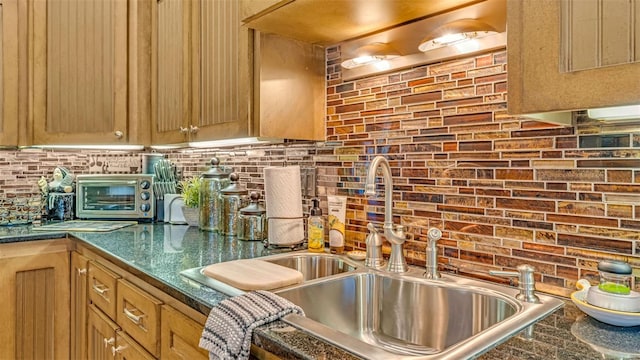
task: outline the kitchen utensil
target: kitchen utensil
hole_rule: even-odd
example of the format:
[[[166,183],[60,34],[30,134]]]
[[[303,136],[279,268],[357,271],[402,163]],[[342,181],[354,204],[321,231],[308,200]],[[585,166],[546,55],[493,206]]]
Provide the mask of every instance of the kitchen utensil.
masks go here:
[[[261,260],[253,259],[243,259],[209,265],[204,270],[204,274],[210,277],[223,282],[241,290],[269,290],[303,282],[303,275],[300,271]]]

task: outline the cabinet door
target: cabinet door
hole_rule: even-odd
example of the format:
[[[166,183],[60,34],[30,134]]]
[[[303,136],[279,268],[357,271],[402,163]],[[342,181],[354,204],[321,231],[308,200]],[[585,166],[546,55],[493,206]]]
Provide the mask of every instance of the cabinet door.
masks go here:
[[[240,1],[225,1],[193,0],[191,15],[192,25],[192,75],[192,107],[190,141],[197,141],[236,138],[253,135],[253,129],[249,121],[251,98],[251,68],[250,33],[248,28],[241,26]]]
[[[586,21],[580,21],[569,24],[561,16],[561,5],[580,4],[582,9],[601,2],[609,11],[613,7],[629,8],[625,12],[629,14],[635,2],[635,19],[640,11],[640,1],[601,1],[509,0],[507,5],[508,37],[508,110],[510,114],[523,114],[560,111],[634,104],[640,102],[640,82],[637,75],[640,71],[640,62],[635,62],[594,68],[590,65],[576,64],[577,68],[586,67],[591,68],[578,71],[566,71],[565,61],[561,54],[562,40],[561,27],[572,25],[572,32],[581,36],[573,39],[569,46],[585,51],[594,43],[585,35],[599,29],[603,35],[604,28],[595,28]],[[627,41],[621,41],[619,37],[602,37],[596,34],[594,38],[629,46],[632,38],[639,39],[640,35],[627,35]],[[609,49],[606,43],[602,49]],[[614,53],[604,50],[610,55]],[[583,44],[576,43],[584,40]]]
[[[152,52],[152,143],[157,144],[181,143],[188,140],[188,134],[190,123],[190,70],[189,66],[190,52],[190,2],[183,0],[154,0],[152,14]]]
[[[112,360],[114,357],[114,349],[116,345],[116,333],[119,329],[119,327],[98,309],[94,306],[90,306],[88,310],[87,333],[87,359],[100,360]]]
[[[123,332],[118,332],[116,336],[116,346],[113,350],[114,355],[113,359],[118,360],[151,360],[155,359],[152,355],[147,352],[131,338]]]
[[[70,359],[87,359],[86,349],[87,323],[87,309],[88,305],[87,278],[88,258],[74,251],[71,255],[71,295],[70,299],[71,303],[71,334]]]
[[[161,319],[161,358],[171,360],[206,360],[210,357],[206,350],[199,347],[199,342],[203,329],[204,325],[200,324],[167,305],[163,305]]]
[[[18,57],[18,5],[16,0],[0,0],[0,145],[18,145],[18,76],[19,72]]]
[[[0,268],[2,272],[0,279],[0,292],[3,298],[0,314],[0,353],[5,357],[19,359],[29,358],[36,359],[69,359],[69,254],[65,242],[39,241],[32,243],[16,243],[0,245]]]
[[[29,108],[33,123],[33,144],[126,144],[132,137],[127,128],[127,103],[128,93],[127,56],[128,0],[123,0],[30,0],[31,20],[30,42],[33,53],[29,57],[30,83],[33,102]]]

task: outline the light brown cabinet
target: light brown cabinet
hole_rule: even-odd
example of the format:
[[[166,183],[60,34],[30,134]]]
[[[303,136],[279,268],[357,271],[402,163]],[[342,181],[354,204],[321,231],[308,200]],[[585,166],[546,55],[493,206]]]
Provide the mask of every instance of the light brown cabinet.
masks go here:
[[[28,24],[26,40],[29,49],[27,61],[28,74],[21,81],[27,81],[28,125],[31,137],[26,140],[30,144],[107,144],[111,145],[142,144],[148,141],[147,131],[140,131],[148,126],[149,98],[149,51],[148,27],[150,7],[148,2],[128,0],[65,1],[61,0],[29,0],[21,7],[20,20]]]
[[[17,0],[0,0],[0,145],[9,146],[14,146],[18,145],[18,93],[19,89],[18,74],[18,4]]]
[[[69,312],[70,300],[69,271],[70,267],[69,254],[69,241],[65,240],[45,240],[26,243],[13,243],[0,245],[0,266],[2,273],[0,280],[0,291],[3,297],[0,315],[0,354],[9,358],[58,359],[69,359]]]
[[[154,144],[184,143],[190,141],[215,140],[251,136],[253,131],[249,115],[251,98],[250,73],[251,69],[250,38],[249,30],[241,26],[240,4],[236,1],[205,1],[163,0],[153,2],[152,31],[153,44],[152,49],[152,140]]]
[[[87,359],[87,354],[86,346],[87,342],[87,317],[88,301],[87,282],[88,265],[89,259],[73,250],[71,253],[71,260],[70,307],[71,311],[70,318],[71,323],[70,332],[70,359]]]
[[[206,360],[210,357],[207,351],[199,347],[199,342],[203,329],[203,324],[195,321],[171,307],[163,304],[161,312],[161,358],[168,360]]]
[[[115,323],[102,313],[99,309],[94,306],[88,306],[87,334],[87,347],[88,359],[102,360],[113,359],[114,356],[112,347],[115,347],[116,341],[116,332],[121,329]]]
[[[554,112],[640,103],[640,62],[637,54],[629,51],[633,47],[637,48],[640,37],[640,24],[629,21],[640,17],[640,0],[613,1],[549,0],[509,0],[507,8],[508,36],[508,81],[509,87],[508,110],[510,114],[524,114]],[[598,10],[600,2],[604,7]]]

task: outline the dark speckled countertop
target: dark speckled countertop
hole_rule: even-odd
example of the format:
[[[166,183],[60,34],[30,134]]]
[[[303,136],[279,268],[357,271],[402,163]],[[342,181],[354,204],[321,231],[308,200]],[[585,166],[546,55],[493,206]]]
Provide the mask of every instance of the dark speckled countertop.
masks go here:
[[[115,263],[205,314],[227,296],[211,289],[191,286],[180,277],[179,272],[190,268],[242,258],[252,258],[272,254],[270,250],[265,250],[261,242],[249,242],[226,238],[183,225],[140,224],[109,232],[71,232],[70,234]],[[623,328],[606,325],[588,317],[567,300],[566,305],[535,325],[531,335],[519,334],[481,356],[482,360],[527,359],[576,359],[627,358],[640,359],[640,326]],[[355,357],[303,332],[278,323],[262,326],[255,331],[254,342],[269,351],[286,358],[329,359],[349,359]],[[0,227],[0,243],[57,238],[64,237],[66,233],[33,231],[31,226]]]

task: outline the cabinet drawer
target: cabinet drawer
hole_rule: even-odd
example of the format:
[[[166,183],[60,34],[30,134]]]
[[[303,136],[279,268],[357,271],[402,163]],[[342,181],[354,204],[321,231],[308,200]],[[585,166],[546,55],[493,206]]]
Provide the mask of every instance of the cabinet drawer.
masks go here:
[[[88,288],[90,301],[112,319],[116,319],[116,283],[119,276],[95,262],[91,261],[89,264],[89,279],[88,277],[89,283]]]
[[[160,348],[159,338],[160,336],[160,309],[161,301],[144,292],[125,280],[120,279],[117,283],[117,309],[116,322],[135,340],[154,356],[159,358]]]
[[[209,359],[209,352],[199,347],[199,342],[204,326],[167,305],[162,305],[161,336],[161,358],[164,360],[205,360]]]

